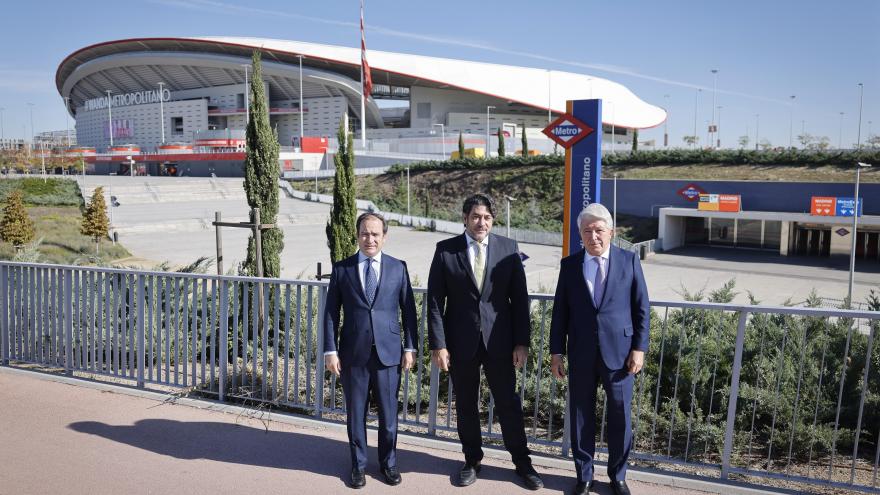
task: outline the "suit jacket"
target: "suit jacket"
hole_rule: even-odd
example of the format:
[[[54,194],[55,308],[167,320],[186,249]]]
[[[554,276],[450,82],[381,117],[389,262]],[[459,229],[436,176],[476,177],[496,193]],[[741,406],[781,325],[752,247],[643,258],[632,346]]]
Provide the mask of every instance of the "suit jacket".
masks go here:
[[[343,260],[333,266],[324,311],[323,335],[325,352],[337,350],[342,366],[364,366],[369,359],[374,341],[379,360],[386,366],[400,364],[403,348],[414,348],[416,341],[417,318],[413,294],[405,262],[383,253],[381,260],[381,272],[373,305],[368,303],[359,278],[357,254]],[[345,311],[341,331],[339,329],[341,307]],[[403,347],[400,341],[403,332]],[[401,329],[401,314],[403,325]]]
[[[597,345],[607,368],[611,370],[622,369],[630,350],[648,351],[650,307],[645,279],[637,256],[633,253],[611,246],[609,265],[602,302],[596,307],[583,276],[583,264],[586,253],[582,250],[562,260],[555,297],[550,336],[550,354],[564,354],[567,348],[570,366],[592,363]]]
[[[515,345],[529,346],[530,335],[529,304],[525,275],[517,243],[510,239],[489,233],[486,265],[482,293],[478,290],[467,252],[467,238],[464,234],[441,241],[437,245],[428,278],[429,344],[432,350],[447,348],[453,360],[464,360],[472,358],[478,349],[482,329],[489,329],[490,334],[487,351],[491,356],[509,356]]]

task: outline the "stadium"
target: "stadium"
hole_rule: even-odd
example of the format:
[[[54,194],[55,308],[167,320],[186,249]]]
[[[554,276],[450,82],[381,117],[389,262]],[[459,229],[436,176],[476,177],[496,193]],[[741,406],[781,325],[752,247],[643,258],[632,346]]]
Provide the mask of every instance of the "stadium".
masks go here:
[[[496,149],[499,127],[507,149],[515,152],[524,131],[533,152],[552,152],[552,142],[539,132],[550,120],[563,113],[567,99],[603,98],[603,146],[607,149],[629,149],[635,130],[658,126],[667,118],[665,110],[645,102],[620,83],[584,74],[370,50],[367,54],[373,88],[361,111],[361,51],[357,48],[256,38],[206,37],[202,38],[142,38],[104,42],[77,50],[60,63],[56,75],[56,86],[76,124],[76,141],[98,173],[112,171],[133,158],[139,174],[240,175],[249,105],[250,63],[253,50],[262,50],[263,83],[268,97],[270,125],[276,130],[281,148],[281,165],[286,171],[319,167],[325,150],[335,146],[334,136],[341,120],[346,117],[357,138],[358,166],[374,166],[406,156],[444,157],[457,147],[459,133],[463,134],[467,148],[478,155]]]

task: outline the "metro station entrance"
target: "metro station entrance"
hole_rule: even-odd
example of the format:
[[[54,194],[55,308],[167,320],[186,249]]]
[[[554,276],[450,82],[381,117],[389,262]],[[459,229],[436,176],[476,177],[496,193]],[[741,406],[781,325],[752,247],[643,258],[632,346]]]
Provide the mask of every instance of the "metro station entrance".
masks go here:
[[[831,228],[827,226],[818,226],[806,224],[798,224],[795,230],[792,249],[792,254],[803,256],[816,256],[825,257],[830,256],[831,236]]]

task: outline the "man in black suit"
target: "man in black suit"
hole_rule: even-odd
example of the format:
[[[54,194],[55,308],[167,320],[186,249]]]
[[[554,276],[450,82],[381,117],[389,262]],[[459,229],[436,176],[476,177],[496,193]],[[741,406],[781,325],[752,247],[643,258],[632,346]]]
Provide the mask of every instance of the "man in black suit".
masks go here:
[[[478,402],[481,366],[485,372],[501,427],[505,448],[510,452],[518,474],[529,489],[537,490],[543,486],[542,480],[532,466],[524,428],[522,405],[516,390],[515,368],[521,367],[527,359],[530,340],[529,304],[525,274],[516,241],[490,233],[495,215],[491,199],[482,193],[465,199],[462,210],[466,232],[437,244],[428,279],[429,336],[433,362],[442,369],[450,372],[456,399],[457,427],[465,459],[459,474],[459,484],[464,487],[475,482],[483,454]]]
[[[379,412],[378,448],[381,471],[387,484],[396,485],[401,482],[396,456],[398,394],[402,367],[410,370],[414,360],[417,320],[413,293],[405,263],[382,252],[387,232],[387,224],[382,216],[372,213],[364,213],[357,219],[358,253],[335,264],[330,279],[324,313],[323,333],[326,368],[341,378],[347,411],[347,426],[352,466],[350,486],[356,488],[364,487],[367,458],[366,418],[368,411],[368,396],[371,390]],[[340,332],[340,308],[344,311],[344,320]]]

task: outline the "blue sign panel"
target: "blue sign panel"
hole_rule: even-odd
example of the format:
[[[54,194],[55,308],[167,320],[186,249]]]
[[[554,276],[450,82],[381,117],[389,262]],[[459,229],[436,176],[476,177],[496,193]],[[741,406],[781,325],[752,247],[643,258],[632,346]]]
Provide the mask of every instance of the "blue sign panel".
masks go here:
[[[569,102],[569,111],[573,116],[594,130],[576,143],[569,150],[567,163],[569,179],[567,183],[567,221],[566,236],[563,256],[567,256],[583,248],[577,223],[577,217],[582,209],[592,203],[601,202],[601,151],[602,129],[601,116],[602,102],[598,99],[591,100],[577,100]]]
[[[850,197],[837,197],[836,200],[835,216],[844,216],[846,217],[853,216],[855,206],[854,198]],[[859,211],[858,216],[861,217],[863,212],[864,200],[863,198],[859,198]]]

